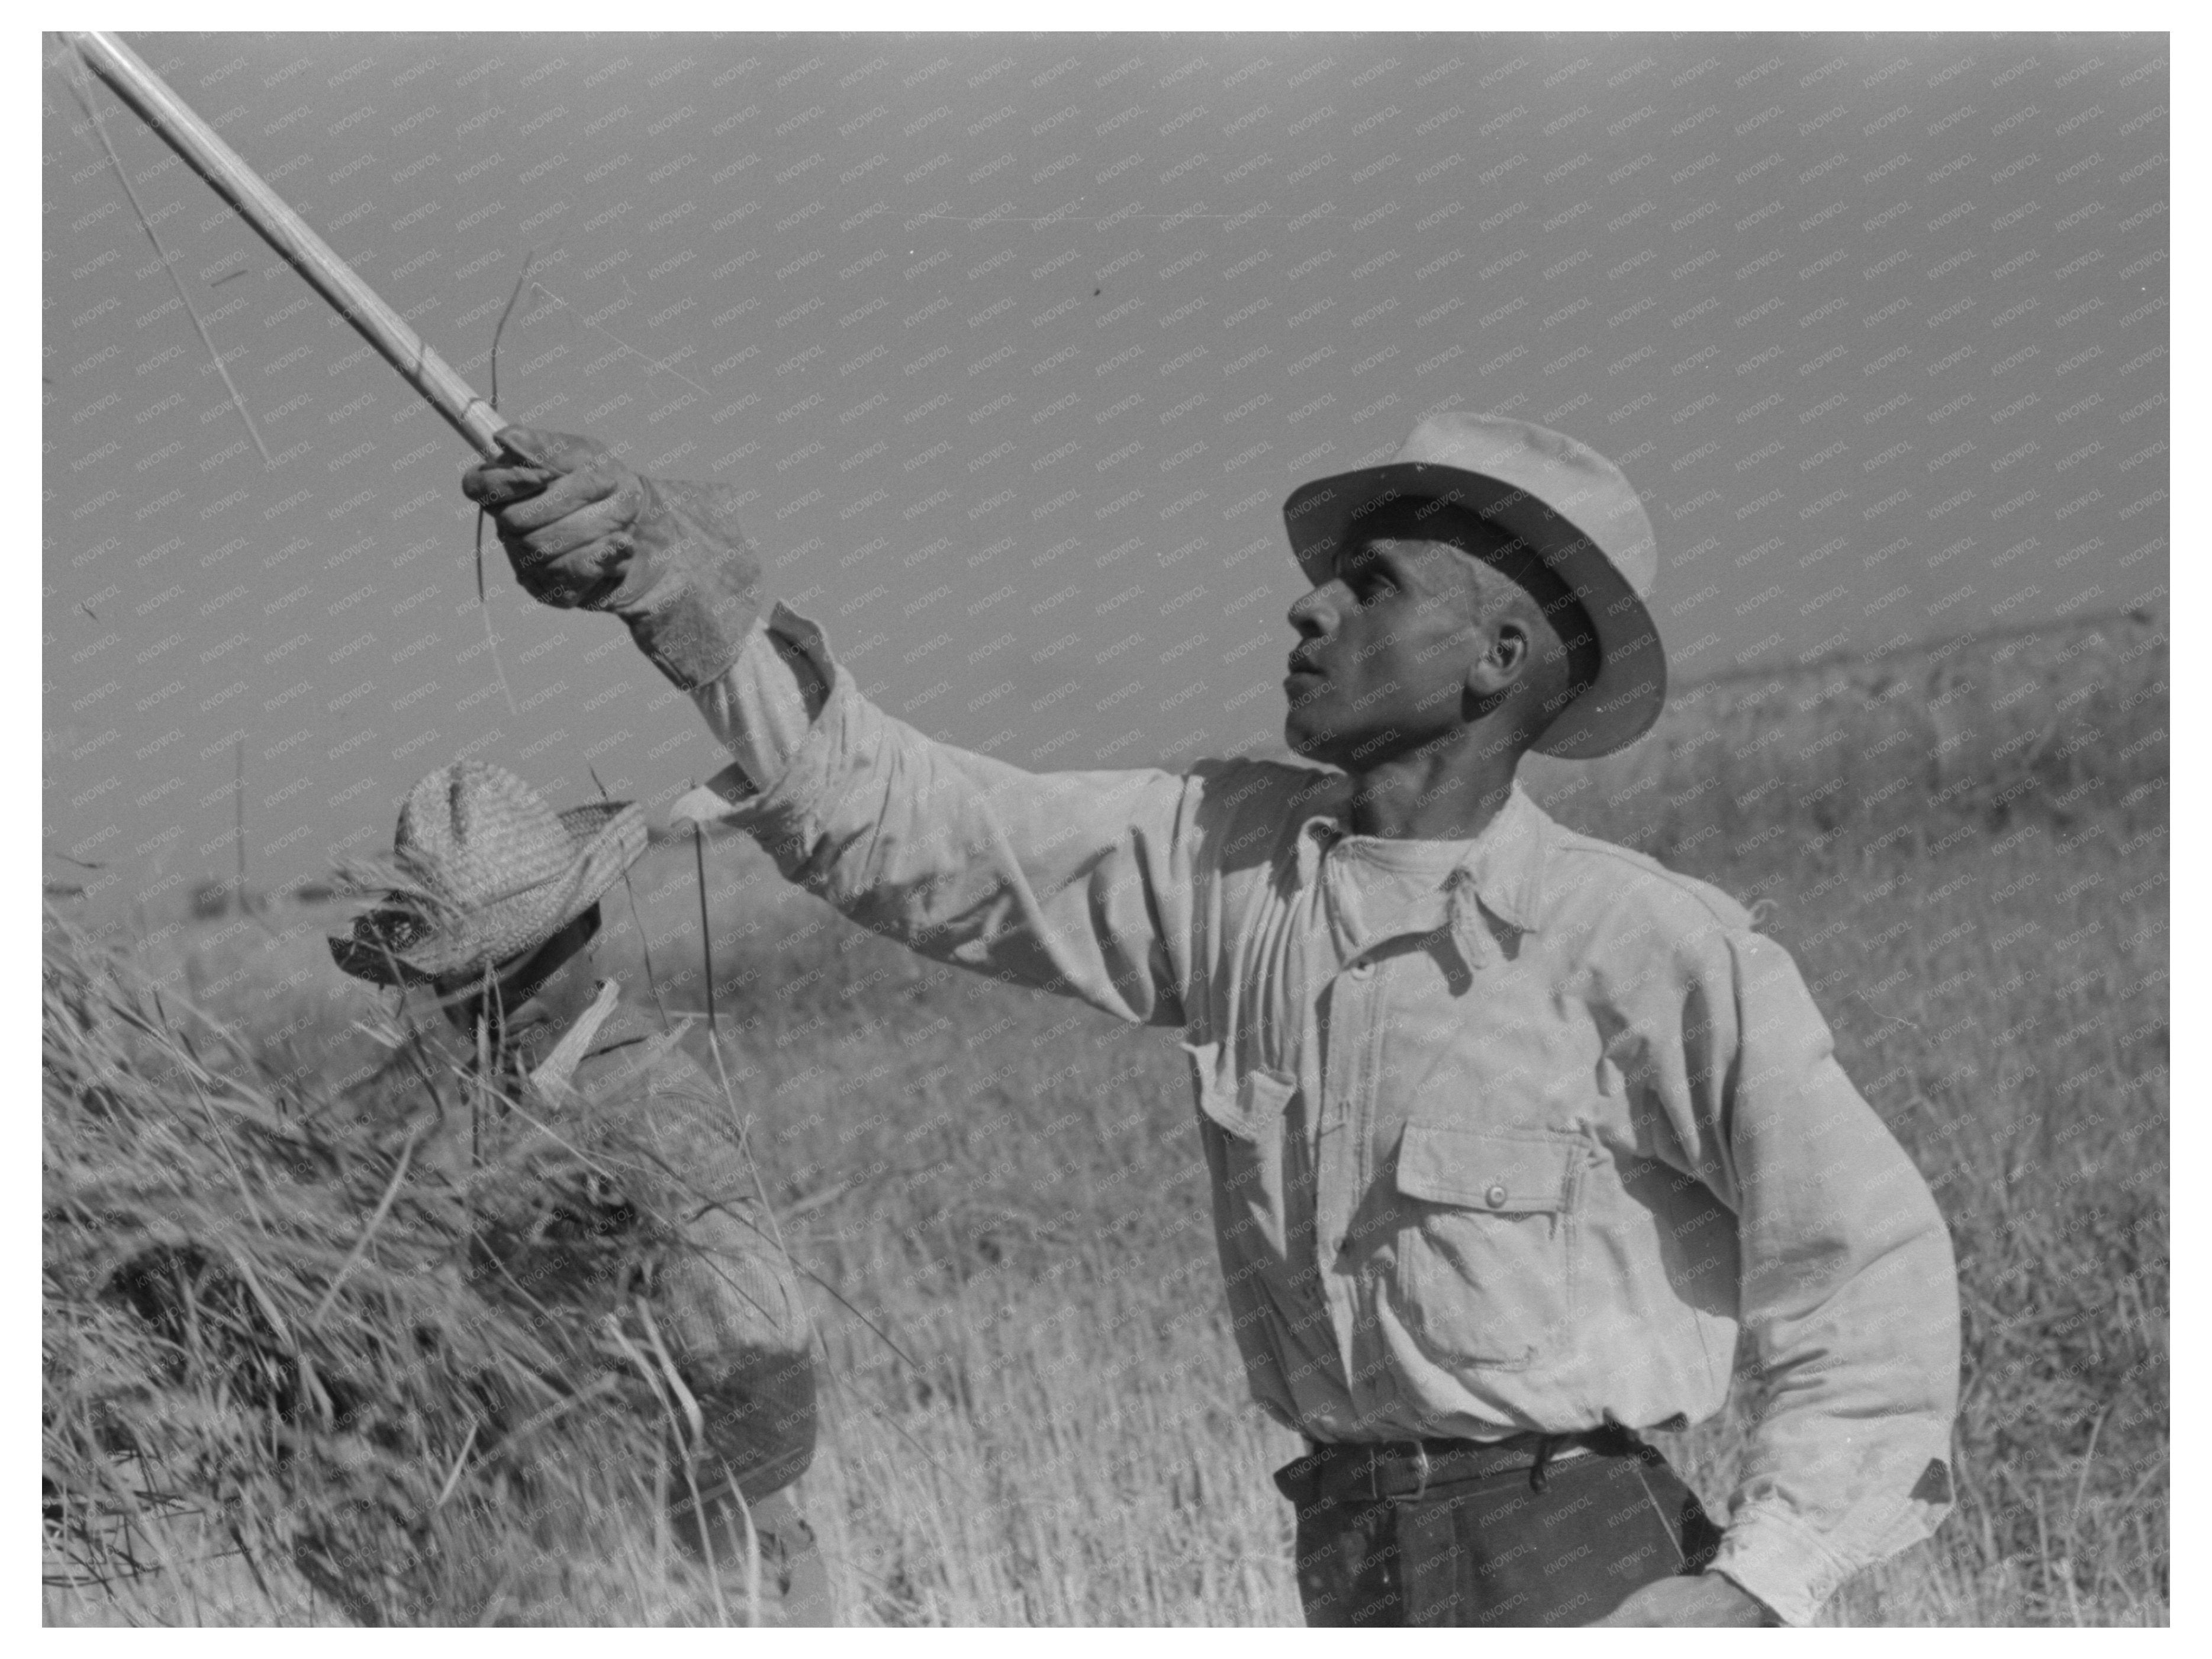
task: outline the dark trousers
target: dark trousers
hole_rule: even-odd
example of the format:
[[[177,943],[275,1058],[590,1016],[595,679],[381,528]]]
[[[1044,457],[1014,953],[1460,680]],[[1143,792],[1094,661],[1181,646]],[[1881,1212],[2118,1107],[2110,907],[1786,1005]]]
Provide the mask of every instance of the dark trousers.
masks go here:
[[[1297,1505],[1297,1577],[1308,1625],[1315,1626],[1582,1626],[1601,1619],[1645,1583],[1700,1571],[1717,1552],[1720,1534],[1692,1492],[1653,1448],[1633,1444],[1553,1461],[1540,1469],[1523,1458],[1516,1467],[1430,1487],[1416,1498],[1324,1497],[1306,1458],[1278,1471],[1276,1483]]]

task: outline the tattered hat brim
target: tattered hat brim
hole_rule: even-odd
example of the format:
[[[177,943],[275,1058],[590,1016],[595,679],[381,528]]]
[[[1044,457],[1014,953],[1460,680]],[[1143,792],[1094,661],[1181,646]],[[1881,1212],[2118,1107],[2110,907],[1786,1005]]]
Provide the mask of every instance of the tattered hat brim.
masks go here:
[[[431,976],[408,965],[407,954],[434,933],[423,926],[422,912],[404,906],[387,904],[356,918],[352,935],[326,937],[334,963],[350,976],[386,987],[428,983]]]
[[[1336,554],[1366,517],[1396,502],[1437,501],[1456,504],[1502,530],[1536,553],[1578,598],[1596,634],[1601,659],[1598,678],[1550,726],[1534,746],[1538,752],[1569,759],[1595,758],[1626,747],[1650,728],[1664,707],[1668,666],[1658,629],[1644,601],[1602,548],[1568,519],[1525,489],[1481,473],[1439,463],[1401,460],[1313,481],[1291,493],[1282,509],[1292,550],[1308,580],[1319,586],[1330,580]]]
[[[356,918],[352,936],[329,938],[333,961],[348,975],[381,985],[417,984],[497,964],[543,944],[598,902],[646,850],[647,833],[644,811],[634,804],[594,803],[562,811],[558,819],[573,842],[574,856],[557,877],[464,913],[434,916],[403,896]]]

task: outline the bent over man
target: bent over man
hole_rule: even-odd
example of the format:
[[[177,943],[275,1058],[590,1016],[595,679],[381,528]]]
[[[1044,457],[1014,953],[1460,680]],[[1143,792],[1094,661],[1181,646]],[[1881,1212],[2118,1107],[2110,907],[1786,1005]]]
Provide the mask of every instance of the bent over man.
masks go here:
[[[1454,411],[1425,420],[1393,462],[1305,484],[1285,505],[1291,549],[1312,587],[1291,609],[1286,738],[1327,770],[1261,762],[1042,775],[929,739],[867,702],[813,624],[758,593],[758,565],[715,491],[642,478],[587,440],[514,431],[514,459],[471,470],[464,488],[494,514],[520,581],[548,603],[611,610],[720,737],[736,762],[713,785],[788,878],[918,951],[1178,1032],[1189,1057],[1234,1326],[1254,1397],[1310,1446],[1276,1478],[1297,1509],[1297,1575],[1309,1622],[1327,1625],[1804,1624],[1846,1576],[1927,1534],[1948,1510],[1959,1322],[1949,1242],[1925,1182],[1846,1077],[1793,962],[1719,890],[1554,823],[1516,784],[1521,756],[1601,757],[1648,731],[1665,698],[1665,654],[1648,611],[1656,538],[1628,481],[1586,446],[1529,422]],[[1741,1340],[1763,1398],[1722,1527],[1638,1431],[1705,1419],[1724,1405]]]
[[[694,1553],[724,1565],[746,1558],[749,1521],[778,1623],[830,1624],[826,1577],[811,1533],[787,1492],[813,1456],[816,1394],[808,1327],[787,1259],[756,1204],[721,1097],[677,1041],[592,977],[601,897],[647,848],[645,816],[635,805],[596,802],[556,813],[521,781],[499,767],[464,760],[423,777],[403,803],[394,840],[395,889],[329,945],[341,969],[375,984],[421,988],[443,1012],[494,1121],[449,1119],[433,1152],[465,1176],[495,1139],[536,1172],[532,1210],[479,1219],[474,1264],[553,1318],[592,1325],[652,1385],[669,1419],[681,1472],[668,1482],[670,1528]]]

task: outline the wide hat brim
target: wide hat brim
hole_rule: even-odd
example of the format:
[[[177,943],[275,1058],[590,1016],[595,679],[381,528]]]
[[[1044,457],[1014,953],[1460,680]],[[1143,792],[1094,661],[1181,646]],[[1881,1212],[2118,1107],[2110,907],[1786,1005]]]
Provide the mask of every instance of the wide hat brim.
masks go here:
[[[497,964],[539,946],[598,902],[646,850],[647,840],[645,812],[635,803],[592,803],[559,812],[558,820],[570,839],[574,855],[557,876],[466,912],[437,911],[409,895],[394,894],[386,904],[356,918],[352,936],[329,938],[333,960],[348,975],[380,985],[421,984]]]
[[[1601,664],[1594,684],[1561,713],[1534,746],[1538,752],[1570,759],[1595,758],[1626,747],[1650,729],[1665,705],[1667,661],[1657,629],[1642,598],[1597,542],[1550,505],[1520,486],[1477,471],[1434,462],[1395,461],[1312,481],[1291,494],[1283,509],[1292,550],[1309,580],[1320,586],[1331,578],[1335,556],[1367,514],[1399,501],[1438,501],[1460,506],[1506,532],[1534,552],[1579,599],[1596,635]]]

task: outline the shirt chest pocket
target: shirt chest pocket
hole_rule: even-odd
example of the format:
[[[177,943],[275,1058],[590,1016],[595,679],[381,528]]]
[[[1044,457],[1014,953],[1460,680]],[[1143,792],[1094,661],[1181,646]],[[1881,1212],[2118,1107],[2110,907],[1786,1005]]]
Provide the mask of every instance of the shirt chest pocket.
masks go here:
[[[1393,1303],[1406,1329],[1440,1366],[1524,1370],[1571,1346],[1577,1302],[1583,1176],[1588,1149],[1580,1139],[1565,1133],[1486,1132],[1415,1122],[1404,1129],[1395,1170],[1399,1225]]]
[[[1242,1256],[1255,1243],[1278,1259],[1285,1253],[1285,1119],[1297,1086],[1294,1078],[1261,1067],[1237,1074],[1231,1066],[1218,1064],[1218,1045],[1186,1046],[1193,1064],[1199,1111],[1211,1129],[1206,1139],[1214,1179],[1218,1220],[1224,1242]]]

